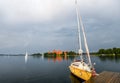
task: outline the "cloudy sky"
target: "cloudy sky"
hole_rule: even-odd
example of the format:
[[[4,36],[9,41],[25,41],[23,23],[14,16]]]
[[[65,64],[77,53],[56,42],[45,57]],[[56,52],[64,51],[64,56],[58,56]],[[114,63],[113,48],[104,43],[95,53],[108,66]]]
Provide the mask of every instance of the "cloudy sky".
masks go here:
[[[3,53],[25,53],[26,49],[29,53],[43,52],[50,51],[54,49],[69,50],[76,50],[77,48],[77,27],[76,14],[74,0],[0,0],[0,54]],[[87,37],[88,44],[90,51],[96,51],[100,48],[120,47],[120,17],[120,0],[78,0],[79,9],[81,14],[82,18],[84,24]]]

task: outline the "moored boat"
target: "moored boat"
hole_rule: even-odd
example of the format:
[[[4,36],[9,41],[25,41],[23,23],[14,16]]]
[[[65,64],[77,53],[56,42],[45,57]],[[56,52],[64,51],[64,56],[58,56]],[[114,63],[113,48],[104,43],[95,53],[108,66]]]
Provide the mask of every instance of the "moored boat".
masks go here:
[[[87,43],[86,36],[84,29],[83,22],[82,24],[82,19],[78,11],[77,0],[75,1],[76,7],[77,18],[78,26],[78,39],[79,43],[78,41],[79,48],[78,53],[80,56],[80,60],[75,60],[71,63],[69,67],[71,72],[71,73],[80,78],[84,80],[89,80],[90,79],[92,75],[96,74],[95,69],[94,71],[94,66],[92,65],[89,51]],[[81,35],[83,35],[84,45],[84,46],[86,50],[87,57],[87,61],[86,62],[83,58],[83,54],[82,56],[83,52],[82,47],[82,42],[81,44],[82,40]]]

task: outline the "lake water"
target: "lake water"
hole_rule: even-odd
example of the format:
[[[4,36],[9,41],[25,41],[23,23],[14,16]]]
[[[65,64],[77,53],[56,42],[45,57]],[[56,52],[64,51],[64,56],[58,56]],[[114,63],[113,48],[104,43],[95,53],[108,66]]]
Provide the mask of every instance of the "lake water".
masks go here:
[[[27,62],[25,61],[25,57],[23,56],[0,56],[0,83],[82,83],[81,80],[73,76],[70,72],[68,67],[72,61],[74,59],[72,58],[64,58],[64,59],[60,57],[54,58],[37,57],[29,56]],[[99,73],[103,71],[109,71],[120,72],[120,58],[116,57],[101,57],[92,56],[91,58],[93,63],[94,61],[96,64],[96,66],[95,67],[97,72]]]

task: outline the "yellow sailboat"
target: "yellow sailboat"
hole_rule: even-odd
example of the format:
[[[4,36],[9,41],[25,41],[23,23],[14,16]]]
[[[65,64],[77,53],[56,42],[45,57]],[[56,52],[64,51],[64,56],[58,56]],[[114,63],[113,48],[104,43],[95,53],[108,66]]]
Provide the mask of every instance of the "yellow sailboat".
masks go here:
[[[80,78],[84,80],[89,80],[91,78],[92,74],[92,72],[89,66],[84,62],[79,61],[79,62],[74,61],[73,64],[72,62],[70,66],[69,66],[71,73]]]
[[[76,7],[77,18],[78,26],[78,36],[79,44],[79,48],[78,52],[80,56],[80,60],[76,60],[71,63],[69,67],[69,68],[71,72],[71,73],[80,78],[84,80],[89,80],[91,77],[93,73],[94,72],[96,71],[93,70],[94,68],[91,62],[89,51],[88,47],[85,33],[84,28],[82,21],[82,19],[78,11],[77,2],[77,0],[75,1]],[[82,53],[83,53],[81,41],[81,33],[83,35],[84,45],[86,50],[88,62],[84,61],[83,58]]]

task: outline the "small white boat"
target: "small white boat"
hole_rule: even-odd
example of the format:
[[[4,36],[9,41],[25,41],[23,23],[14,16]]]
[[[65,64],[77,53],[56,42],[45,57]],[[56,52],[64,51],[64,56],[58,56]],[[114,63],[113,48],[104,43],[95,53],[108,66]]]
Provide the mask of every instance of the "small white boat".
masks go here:
[[[25,63],[26,63],[28,59],[28,54],[26,50],[25,57]]]

